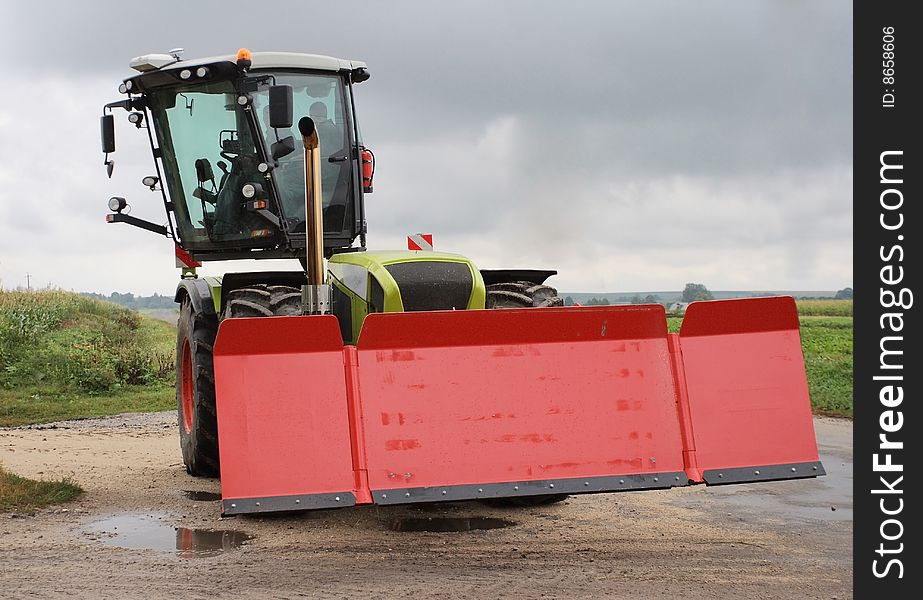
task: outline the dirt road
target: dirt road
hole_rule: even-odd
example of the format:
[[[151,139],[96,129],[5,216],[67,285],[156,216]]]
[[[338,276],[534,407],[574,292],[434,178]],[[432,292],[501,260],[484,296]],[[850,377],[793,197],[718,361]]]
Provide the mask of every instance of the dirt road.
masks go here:
[[[474,503],[400,507],[364,507],[269,518],[219,518],[219,502],[207,500],[220,491],[219,481],[190,478],[181,466],[174,413],[162,413],[69,423],[43,429],[0,429],[0,461],[11,472],[35,478],[71,475],[87,491],[77,502],[27,515],[0,514],[0,598],[183,597],[187,598],[412,597],[419,599],[443,597],[772,598],[851,598],[852,472],[851,423],[832,419],[815,420],[828,478],[708,489],[703,486],[663,491],[573,497],[565,503],[534,509],[497,509]],[[501,525],[470,518],[500,519],[515,524],[490,530],[423,532],[412,529]],[[200,530],[235,531],[210,536]],[[204,551],[199,543],[226,549]]]

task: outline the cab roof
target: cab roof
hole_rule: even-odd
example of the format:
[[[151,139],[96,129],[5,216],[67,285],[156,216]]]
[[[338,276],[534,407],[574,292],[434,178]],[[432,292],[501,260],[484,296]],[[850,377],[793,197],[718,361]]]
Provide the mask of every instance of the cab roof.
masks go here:
[[[252,62],[251,69],[307,69],[337,72],[344,70],[351,70],[368,67],[365,62],[338,58],[323,55],[283,52],[251,52]],[[156,70],[167,71],[225,62],[235,63],[238,57],[234,54],[189,60],[179,60],[168,54],[150,54],[133,58],[128,66],[142,73]]]

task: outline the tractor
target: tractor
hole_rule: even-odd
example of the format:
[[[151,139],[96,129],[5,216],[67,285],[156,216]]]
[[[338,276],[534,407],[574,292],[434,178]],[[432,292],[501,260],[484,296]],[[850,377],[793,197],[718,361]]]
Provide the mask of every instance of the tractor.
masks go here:
[[[373,191],[375,157],[361,138],[356,113],[355,88],[371,77],[365,62],[307,54],[240,51],[236,54],[188,61],[178,50],[134,58],[129,65],[136,72],[118,86],[123,99],[104,105],[101,121],[102,148],[109,177],[114,170],[115,110],[127,111],[129,124],[146,133],[156,171],[141,182],[161,197],[167,216],[163,225],[129,215],[125,197],[111,197],[107,222],[128,224],[171,238],[181,275],[175,297],[179,310],[176,352],[176,391],[180,445],[186,470],[193,476],[221,477],[223,515],[302,510],[360,505],[472,500],[522,506],[556,502],[570,494],[659,489],[702,483],[714,485],[810,477],[824,474],[817,452],[795,304],[789,296],[690,304],[679,334],[668,333],[662,305],[566,307],[546,280],[557,271],[538,269],[486,270],[459,254],[417,250],[370,251],[366,246],[365,195]],[[196,274],[203,260],[292,259],[293,270],[226,273],[221,278]]]

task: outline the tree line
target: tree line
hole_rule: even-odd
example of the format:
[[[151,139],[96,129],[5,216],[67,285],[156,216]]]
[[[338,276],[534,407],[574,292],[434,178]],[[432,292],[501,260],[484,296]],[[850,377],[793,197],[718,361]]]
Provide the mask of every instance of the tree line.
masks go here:
[[[681,302],[686,303],[701,301],[714,300],[714,294],[702,283],[686,283],[682,293]],[[642,297],[639,293],[629,297],[623,296],[616,299],[615,303],[621,304],[625,303],[636,304],[666,304],[659,296],[651,294]],[[600,305],[611,305],[609,298],[603,296],[599,297],[591,297],[581,304],[587,306]],[[853,297],[853,288],[847,287],[836,292],[834,299],[851,300]],[[564,301],[565,306],[571,306],[577,304],[571,296],[567,296]]]
[[[107,301],[133,309],[146,309],[177,308],[173,296],[166,296],[155,293],[151,296],[136,296],[131,293],[125,293],[113,292],[107,296],[103,294],[86,292],[81,295],[99,300]]]

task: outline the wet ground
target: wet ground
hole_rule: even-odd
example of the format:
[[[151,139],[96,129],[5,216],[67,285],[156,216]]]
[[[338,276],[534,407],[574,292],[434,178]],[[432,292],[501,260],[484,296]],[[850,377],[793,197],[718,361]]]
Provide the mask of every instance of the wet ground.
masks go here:
[[[125,513],[107,517],[88,523],[83,531],[89,541],[100,541],[115,546],[128,549],[146,549],[177,554],[186,558],[209,556],[239,548],[239,547],[254,537],[243,532],[225,529],[199,529],[173,526],[173,516],[167,513],[146,514],[142,513]]]
[[[299,597],[434,598],[452,595],[483,598],[597,597],[618,598],[851,598],[852,470],[851,423],[821,418],[815,422],[823,460],[829,475],[825,478],[749,485],[571,497],[565,503],[529,509],[500,509],[473,503],[355,508],[265,517],[219,518],[220,482],[188,477],[180,463],[174,413],[64,423],[41,429],[0,430],[0,461],[11,471],[31,477],[73,476],[88,491],[78,502],[25,515],[0,514],[0,597],[291,598]]]
[[[838,421],[822,420],[818,429],[819,454],[828,476],[811,479],[762,483],[758,485],[737,485],[712,487],[707,489],[707,496],[691,498],[685,496],[676,504],[704,509],[713,510],[725,507],[732,517],[755,516],[794,523],[837,522],[853,522],[853,473],[852,428],[831,426]]]

